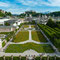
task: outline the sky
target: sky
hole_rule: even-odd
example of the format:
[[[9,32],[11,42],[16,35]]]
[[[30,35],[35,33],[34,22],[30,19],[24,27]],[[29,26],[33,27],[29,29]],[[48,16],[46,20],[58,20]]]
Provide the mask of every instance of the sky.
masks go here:
[[[47,11],[51,12],[56,11],[60,11],[60,0],[0,0],[0,9],[10,12],[13,14],[20,14],[26,11],[32,10],[38,12],[47,12]]]

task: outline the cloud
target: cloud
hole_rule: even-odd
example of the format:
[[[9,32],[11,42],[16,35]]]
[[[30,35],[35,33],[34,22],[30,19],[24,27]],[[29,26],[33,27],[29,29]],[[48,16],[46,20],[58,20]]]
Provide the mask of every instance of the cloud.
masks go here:
[[[0,2],[0,7],[9,7],[10,5],[9,4],[4,2]]]
[[[38,0],[18,0],[21,4],[31,6],[37,6],[40,1]],[[40,4],[39,3],[39,5],[40,5]]]
[[[28,10],[30,10],[30,8],[20,8],[15,7],[7,9],[7,11],[12,13],[13,14],[20,14]]]
[[[22,4],[24,5],[31,6],[41,6],[45,5],[50,6],[60,6],[60,0],[46,0],[48,1],[42,0],[16,0],[18,1]]]
[[[46,5],[53,6],[58,6],[59,8],[60,4],[60,0],[48,0],[49,3]]]

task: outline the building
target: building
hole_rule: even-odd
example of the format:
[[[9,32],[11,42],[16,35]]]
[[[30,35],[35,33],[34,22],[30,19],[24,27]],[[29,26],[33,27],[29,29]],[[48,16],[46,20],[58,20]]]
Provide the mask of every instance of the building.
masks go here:
[[[5,13],[7,11],[5,11],[1,9],[0,8],[0,12]]]
[[[29,16],[26,14],[24,22],[32,22],[32,15],[30,13]]]
[[[10,20],[11,19],[4,18],[0,18],[0,25],[4,25],[6,23],[4,22]]]
[[[45,24],[46,25],[48,21],[49,17],[45,15],[42,15],[42,18],[40,15],[39,20],[40,25],[41,24]]]
[[[34,22],[41,24],[45,24],[46,25],[48,21],[49,17],[45,15],[40,16],[39,14],[39,17],[36,17],[32,19],[36,21]]]
[[[11,32],[16,30],[16,27],[12,26],[0,26],[0,32]]]

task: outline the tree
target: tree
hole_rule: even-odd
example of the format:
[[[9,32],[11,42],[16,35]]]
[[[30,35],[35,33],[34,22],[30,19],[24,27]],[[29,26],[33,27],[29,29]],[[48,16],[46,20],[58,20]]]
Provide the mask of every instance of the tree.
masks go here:
[[[47,23],[46,25],[47,25],[53,28],[53,27],[57,27],[57,24],[50,18]]]
[[[4,13],[8,16],[12,16],[11,12],[6,12]]]
[[[10,26],[10,25],[7,21],[5,24],[6,26]]]
[[[4,17],[6,15],[0,11],[0,17]]]

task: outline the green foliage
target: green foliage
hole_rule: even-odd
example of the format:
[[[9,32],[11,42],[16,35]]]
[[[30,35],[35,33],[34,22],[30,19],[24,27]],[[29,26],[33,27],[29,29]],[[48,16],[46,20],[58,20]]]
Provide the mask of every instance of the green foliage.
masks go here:
[[[55,11],[57,12],[53,12],[48,14],[49,16],[53,16],[53,14],[56,18],[56,16],[60,16],[60,11]]]
[[[55,60],[53,55],[52,58],[50,55],[49,60]],[[47,57],[43,57],[42,55],[42,60],[47,60]],[[40,60],[40,57],[36,57],[35,60]],[[56,60],[60,60],[60,57],[56,57]]]
[[[6,43],[5,44],[5,40],[2,44],[2,47],[4,47]]]
[[[10,44],[5,51],[7,53],[22,53],[27,50],[31,50],[30,49],[37,51],[39,53],[54,53],[54,51],[52,47],[48,44],[39,44],[31,43],[28,43],[24,44]]]
[[[6,16],[12,16],[11,12],[5,12]]]
[[[11,16],[13,15],[9,12],[2,13],[0,10],[0,17]]]
[[[0,17],[4,17],[6,15],[0,11]]]
[[[5,60],[12,60],[10,55],[8,58],[6,55]],[[13,60],[20,60],[19,57],[17,57],[13,56]],[[21,60],[26,60],[26,57],[21,57]],[[3,57],[0,57],[0,60],[4,60]]]
[[[13,31],[8,33],[6,38],[5,38],[7,41],[8,42],[13,35],[14,37],[14,32]]]
[[[28,17],[29,15],[30,14],[34,17],[38,17],[40,15],[44,15],[42,13],[38,13],[34,11],[26,11],[26,12],[19,15],[19,17],[24,18],[26,15],[26,13]]]
[[[60,29],[56,28],[54,29],[46,25],[42,25],[38,24],[38,27],[39,25],[40,29],[42,29],[42,30],[47,36],[51,41],[58,49],[60,52],[60,46],[59,48],[60,42]]]
[[[25,41],[29,39],[29,32],[27,31],[20,31],[15,37],[13,41],[16,42],[20,42]]]
[[[39,42],[47,42],[45,38],[40,31],[32,31],[32,39]]]
[[[6,22],[5,25],[6,26],[10,26],[10,23]]]
[[[53,27],[57,27],[57,24],[53,21],[51,20],[53,19],[49,19],[47,23],[47,25],[53,28]]]
[[[13,57],[13,60],[19,60],[19,57]],[[11,60],[11,56],[9,57],[6,56],[6,60]],[[40,56],[38,56],[34,59],[36,60],[40,60]],[[21,60],[26,60],[26,57],[21,57]],[[47,60],[47,57],[42,57],[42,60]],[[49,57],[49,60],[54,60],[54,57]],[[60,60],[60,56],[59,58],[58,56],[56,60]],[[3,57],[0,57],[0,60],[3,60]]]
[[[23,24],[25,23],[21,23],[19,26],[19,29]]]

